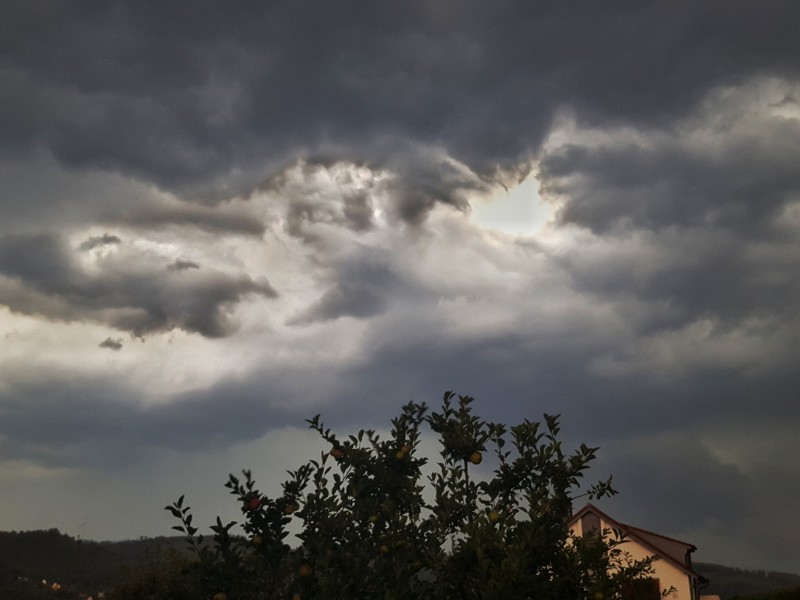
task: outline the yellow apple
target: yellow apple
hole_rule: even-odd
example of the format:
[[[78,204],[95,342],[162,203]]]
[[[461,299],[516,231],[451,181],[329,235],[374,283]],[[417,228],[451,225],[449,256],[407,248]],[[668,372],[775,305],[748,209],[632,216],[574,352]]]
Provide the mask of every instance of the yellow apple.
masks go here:
[[[307,577],[311,575],[313,571],[312,567],[304,562],[299,568],[297,572],[298,576],[303,577]]]

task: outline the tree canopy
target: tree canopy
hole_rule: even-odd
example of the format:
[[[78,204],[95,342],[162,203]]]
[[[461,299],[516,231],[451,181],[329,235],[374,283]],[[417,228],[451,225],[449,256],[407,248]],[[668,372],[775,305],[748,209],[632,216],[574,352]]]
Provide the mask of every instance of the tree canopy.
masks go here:
[[[568,523],[577,498],[593,499],[614,494],[610,479],[582,487],[582,480],[598,449],[583,444],[569,452],[561,446],[559,417],[545,414],[542,422],[526,420],[512,427],[483,420],[473,412],[473,398],[446,392],[438,411],[430,411],[425,404],[408,403],[391,423],[390,433],[384,438],[371,429],[342,437],[325,427],[318,414],[307,422],[327,444],[320,456],[289,472],[280,494],[272,498],[259,490],[249,470],[239,477],[231,475],[226,485],[242,507],[243,523],[216,521],[211,540],[199,535],[183,496],[167,508],[181,523],[174,528],[185,534],[198,559],[181,576],[193,579],[196,589],[218,600],[281,599],[357,600],[370,599],[437,600],[476,599],[599,600],[623,597],[633,581],[651,571],[651,560],[635,561],[624,551],[624,540],[612,535],[575,537]],[[421,435],[426,427],[439,439],[441,457],[432,465],[419,451]],[[298,544],[288,545],[290,529],[297,532]]]

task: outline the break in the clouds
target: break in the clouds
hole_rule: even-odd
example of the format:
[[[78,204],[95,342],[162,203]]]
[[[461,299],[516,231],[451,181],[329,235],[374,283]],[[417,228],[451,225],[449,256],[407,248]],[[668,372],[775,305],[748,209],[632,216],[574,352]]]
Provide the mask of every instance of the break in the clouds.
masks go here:
[[[781,457],[797,454],[796,357],[800,336],[800,175],[800,43],[795,31],[800,9],[795,2],[557,3],[372,2],[368,4],[162,2],[51,3],[37,0],[0,6],[0,330],[0,483],[16,492],[0,498],[0,528],[59,527],[74,534],[83,522],[96,521],[95,537],[131,537],[168,531],[153,513],[185,490],[210,511],[225,511],[211,501],[208,463],[221,472],[249,467],[271,475],[317,449],[293,428],[319,411],[337,428],[379,427],[408,399],[434,402],[446,388],[475,395],[488,418],[513,420],[560,412],[571,439],[601,445],[601,471],[615,473],[623,495],[605,507],[614,517],[697,543],[699,560],[796,571],[795,467]],[[111,514],[95,498],[125,499],[114,490],[135,490],[148,500]],[[29,497],[59,491],[60,509],[32,508]],[[519,190],[533,191],[520,211]]]

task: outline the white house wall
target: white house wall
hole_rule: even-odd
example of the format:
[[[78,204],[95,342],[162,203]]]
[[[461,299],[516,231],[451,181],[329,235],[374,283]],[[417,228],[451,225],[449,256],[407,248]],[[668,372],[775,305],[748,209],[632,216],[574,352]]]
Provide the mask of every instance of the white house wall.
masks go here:
[[[675,590],[668,598],[672,600],[692,600],[692,592],[690,578],[686,573],[665,560],[657,560],[653,563],[654,571],[652,576],[659,579],[659,586],[663,590],[674,586]],[[620,548],[629,554],[633,560],[643,560],[654,553],[634,540],[628,538]],[[573,532],[579,536],[583,535],[581,519],[578,519],[573,525]],[[612,529],[612,525],[601,519],[601,529]]]

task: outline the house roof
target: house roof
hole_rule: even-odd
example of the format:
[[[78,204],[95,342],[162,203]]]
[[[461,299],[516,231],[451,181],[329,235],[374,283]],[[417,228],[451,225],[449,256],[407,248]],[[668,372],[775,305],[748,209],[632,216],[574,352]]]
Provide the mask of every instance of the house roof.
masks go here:
[[[695,545],[666,536],[619,522],[591,504],[586,504],[583,508],[573,515],[570,521],[571,526],[588,513],[593,513],[604,521],[613,529],[620,531],[628,538],[637,542],[662,559],[684,572],[691,577],[703,581],[707,581],[704,577],[692,569],[687,563],[687,558],[689,554],[697,549]]]

